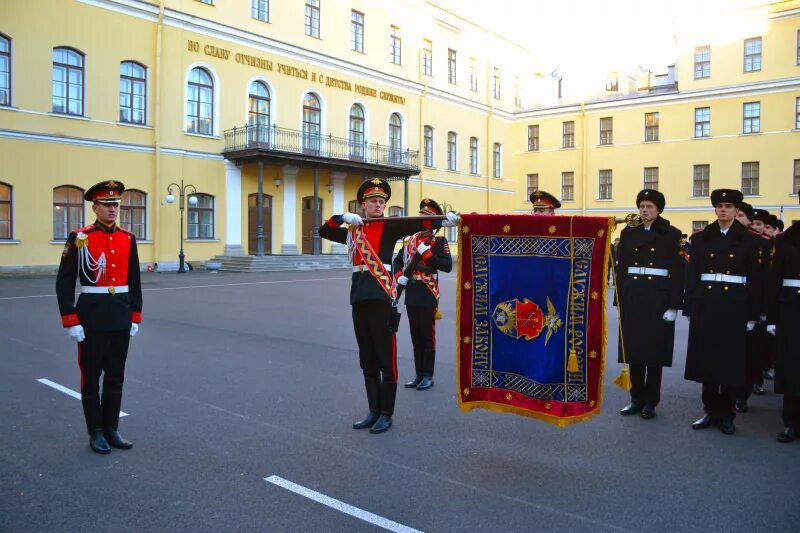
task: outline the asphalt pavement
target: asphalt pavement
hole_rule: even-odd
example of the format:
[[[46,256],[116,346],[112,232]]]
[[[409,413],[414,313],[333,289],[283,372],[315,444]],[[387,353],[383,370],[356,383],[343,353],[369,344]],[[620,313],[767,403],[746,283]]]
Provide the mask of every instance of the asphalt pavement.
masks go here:
[[[367,411],[348,302],[350,273],[338,271],[241,274],[199,272],[143,274],[144,322],[129,348],[120,432],[136,446],[103,457],[90,451],[79,401],[67,393],[80,388],[76,346],[61,328],[52,277],[0,278],[0,531],[277,531],[410,531],[443,532],[484,531],[648,531],[793,531],[800,521],[800,443],[778,444],[781,399],[767,382],[768,395],[751,397],[749,412],[736,416],[737,434],[727,437],[715,428],[693,432],[690,423],[702,415],[699,384],[682,379],[688,322],[679,316],[673,368],[665,369],[661,403],[653,420],[618,415],[629,395],[612,384],[621,367],[616,361],[616,317],[610,305],[602,415],[563,429],[533,419],[484,411],[460,412],[455,398],[455,275],[442,276],[442,320],[437,323],[438,356],[433,389],[421,392],[399,388],[393,429],[379,436],[350,428]],[[414,376],[406,314],[397,339],[401,382]]]

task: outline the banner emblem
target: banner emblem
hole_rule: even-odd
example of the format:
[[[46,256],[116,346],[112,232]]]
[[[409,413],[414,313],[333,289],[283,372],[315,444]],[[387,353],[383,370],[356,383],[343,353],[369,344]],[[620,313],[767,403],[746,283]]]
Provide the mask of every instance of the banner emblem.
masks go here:
[[[538,337],[544,328],[548,328],[545,340],[545,346],[550,339],[551,335],[561,327],[562,322],[556,310],[549,297],[547,297],[548,314],[545,316],[540,306],[526,297],[521,301],[517,299],[502,302],[497,305],[492,316],[496,327],[503,333],[517,339],[524,337],[526,341],[532,340]]]

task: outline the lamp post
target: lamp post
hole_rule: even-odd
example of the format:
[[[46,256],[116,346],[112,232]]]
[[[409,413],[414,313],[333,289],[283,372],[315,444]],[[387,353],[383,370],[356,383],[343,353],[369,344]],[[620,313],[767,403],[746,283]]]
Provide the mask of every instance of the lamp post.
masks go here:
[[[185,198],[187,190],[191,189],[190,195],[188,201],[191,206],[197,205],[197,199],[195,195],[197,191],[195,186],[190,184],[184,184],[182,179],[179,186],[177,183],[171,183],[168,187],[168,194],[165,201],[170,204],[174,203],[175,199],[172,190],[173,187],[177,188],[179,193],[180,227],[180,240],[179,263],[178,273],[186,273],[185,266],[183,244],[184,239],[183,234],[183,215],[185,207]]]

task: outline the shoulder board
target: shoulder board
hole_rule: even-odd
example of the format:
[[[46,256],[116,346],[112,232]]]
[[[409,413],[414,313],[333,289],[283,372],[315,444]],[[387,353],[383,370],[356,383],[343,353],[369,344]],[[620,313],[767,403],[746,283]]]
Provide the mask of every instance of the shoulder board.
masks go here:
[[[123,228],[119,226],[117,226],[117,229],[121,232],[125,234],[133,236],[134,234],[133,232],[125,228]]]
[[[96,229],[93,223],[86,226],[75,230],[73,230],[77,233],[78,232],[88,233],[87,232],[95,231]]]

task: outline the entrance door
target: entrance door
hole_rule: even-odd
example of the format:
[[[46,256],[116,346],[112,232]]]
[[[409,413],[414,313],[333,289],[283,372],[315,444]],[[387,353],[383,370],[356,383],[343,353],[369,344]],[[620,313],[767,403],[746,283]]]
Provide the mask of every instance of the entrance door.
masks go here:
[[[317,220],[313,221],[313,196],[302,198],[302,254],[310,254],[314,253],[313,249],[314,235],[317,229],[322,223],[323,203],[322,198],[317,197]],[[318,238],[318,248],[316,253],[320,253],[320,242]]]
[[[257,252],[257,193],[248,194],[248,253],[255,256]],[[272,196],[263,193],[263,204],[262,209],[263,215],[264,237],[264,254],[271,254],[272,246],[271,240],[272,204]]]

